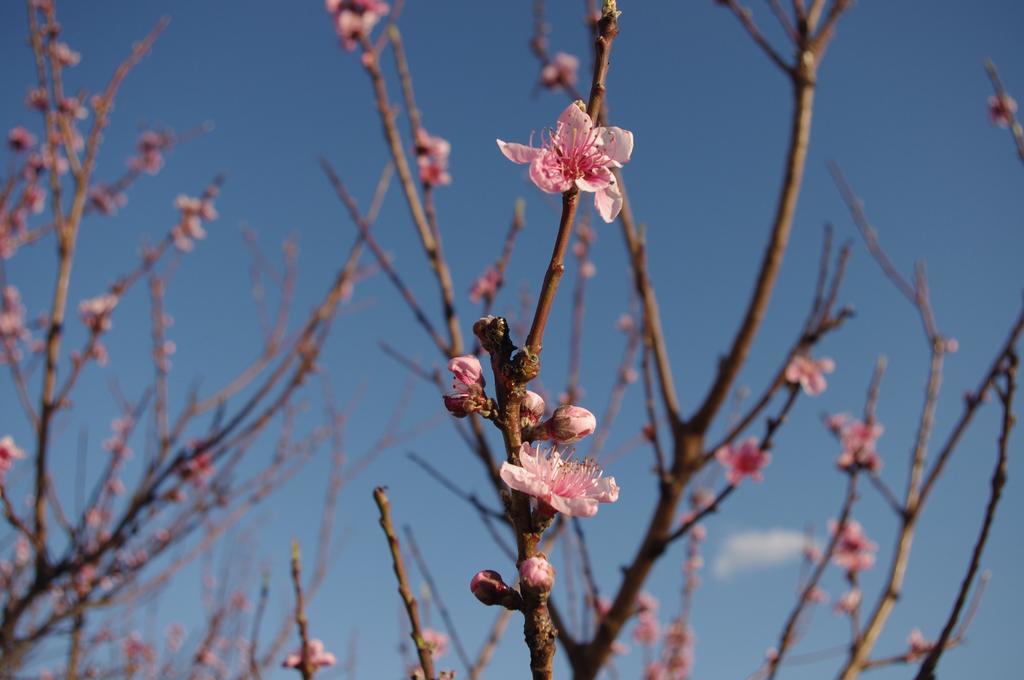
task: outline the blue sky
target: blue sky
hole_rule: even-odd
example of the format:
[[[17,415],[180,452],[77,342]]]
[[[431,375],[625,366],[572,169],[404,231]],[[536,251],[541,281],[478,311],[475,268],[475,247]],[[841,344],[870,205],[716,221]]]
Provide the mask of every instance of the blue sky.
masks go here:
[[[128,266],[139,246],[172,226],[177,193],[197,194],[217,172],[228,176],[209,235],[180,265],[167,298],[177,347],[172,395],[179,403],[194,378],[215,386],[259,352],[257,316],[248,300],[248,258],[237,227],[249,224],[269,253],[296,233],[301,255],[294,319],[312,308],[356,233],[315,164],[318,153],[330,159],[364,206],[386,157],[367,79],[355,56],[341,51],[321,3],[145,2],[113,0],[104,4],[66,3],[59,9],[65,38],[84,58],[68,77],[72,88],[97,89],[134,43],[165,13],[172,25],[123,87],[99,162],[98,177],[116,178],[143,122],[184,130],[210,120],[214,131],[173,151],[159,177],[140,180],[118,217],[87,222],[74,272],[72,303],[97,294]],[[961,346],[948,360],[934,441],[941,441],[1019,309],[1024,245],[1024,171],[1006,132],[990,125],[984,108],[990,89],[981,64],[994,58],[1010,91],[1024,94],[1024,8],[1011,0],[971,4],[941,0],[929,4],[861,2],[844,19],[822,67],[807,175],[786,262],[751,360],[739,380],[757,391],[781,360],[809,306],[824,222],[833,221],[839,241],[856,235],[824,164],[836,159],[860,195],[891,257],[906,272],[917,259],[927,262],[938,325]],[[698,403],[745,306],[779,186],[790,107],[788,85],[747,38],[733,16],[712,2],[661,3],[625,1],[608,88],[613,123],[634,131],[637,146],[626,174],[636,217],[647,225],[650,259],[682,400],[688,411]],[[838,510],[843,479],[834,469],[835,444],[819,423],[821,412],[858,411],[876,357],[889,358],[879,405],[886,481],[902,490],[927,368],[926,346],[914,314],[856,242],[842,298],[858,315],[820,348],[839,365],[824,396],[800,402],[781,435],[763,485],[744,485],[707,527],[705,584],[696,595],[697,679],[742,678],[755,669],[793,602],[794,563],[714,577],[711,567],[728,537],[745,532],[822,526]],[[526,224],[497,310],[514,315],[521,288],[537,291],[558,219],[549,202],[495,147],[494,138],[521,141],[552,123],[566,103],[560,95],[534,91],[538,67],[527,49],[533,19],[525,3],[429,3],[412,0],[400,20],[426,128],[452,141],[452,186],[436,192],[440,220],[466,335],[477,311],[464,295],[473,279],[497,256],[516,198],[527,199]],[[442,417],[441,402],[427,385],[416,384],[404,426],[433,422],[437,426],[384,455],[345,489],[336,520],[345,542],[325,587],[309,611],[314,633],[340,654],[358,629],[358,678],[399,677],[400,610],[369,491],[378,483],[389,486],[397,521],[411,524],[468,649],[477,650],[494,614],[467,593],[468,578],[479,569],[512,570],[471,511],[407,461],[405,450],[420,452],[464,487],[486,492],[481,472]],[[899,653],[912,626],[934,638],[967,564],[967,547],[977,531],[995,453],[996,409],[981,414],[944,477],[915,541],[908,585],[877,652]],[[377,276],[358,287],[352,313],[340,317],[322,361],[339,401],[365,388],[346,435],[350,455],[359,456],[378,436],[409,377],[376,347],[380,339],[432,367],[441,361],[386,280]],[[945,656],[943,675],[1011,678],[1024,659],[1016,638],[1024,596],[1014,577],[1024,556],[1018,434],[1012,439],[1010,481],[985,560],[994,578],[964,647]],[[628,306],[627,267],[616,226],[597,225],[596,276],[589,285],[582,404],[601,413],[623,348],[613,323]],[[120,306],[110,340],[111,368],[89,371],[57,444],[70,461],[80,427],[99,443],[115,410],[105,385],[112,374],[136,394],[148,379],[148,306],[140,289]],[[328,462],[325,452],[252,517],[253,553],[272,570],[272,613],[288,602],[286,563],[289,539],[313,546]],[[622,487],[621,500],[585,524],[602,593],[615,592],[619,566],[631,556],[655,493],[650,452],[640,447],[609,468]],[[38,124],[22,103],[33,76],[22,4],[0,8],[0,119],[5,127]],[[404,203],[392,189],[375,230],[431,315],[440,307]],[[53,247],[48,243],[20,252],[4,267],[33,315],[44,309],[52,289]],[[863,581],[872,602],[890,554],[895,519],[868,488],[855,513],[880,545],[878,566]],[[543,382],[555,393],[564,382],[570,306],[563,288],[547,338]],[[199,575],[192,569],[160,601],[154,627],[197,621]],[[551,48],[588,55],[578,2],[550,2]],[[684,551],[677,546],[656,567],[649,587],[672,613]],[[527,661],[516,619],[487,678],[520,678]],[[798,651],[817,651],[846,642],[846,622],[823,610]],[[639,387],[633,387],[608,445],[630,441],[644,422]],[[7,375],[0,379],[1,430],[28,439]],[[833,661],[788,670],[794,680],[829,677]],[[320,413],[319,388],[312,387],[303,426],[315,427]],[[617,664],[622,678],[638,677],[637,651]],[[779,38],[764,3],[754,3],[755,15],[773,38]],[[907,677],[905,668],[874,673],[880,679]],[[837,573],[824,584],[834,596],[843,588]],[[253,455],[269,456],[271,437]]]

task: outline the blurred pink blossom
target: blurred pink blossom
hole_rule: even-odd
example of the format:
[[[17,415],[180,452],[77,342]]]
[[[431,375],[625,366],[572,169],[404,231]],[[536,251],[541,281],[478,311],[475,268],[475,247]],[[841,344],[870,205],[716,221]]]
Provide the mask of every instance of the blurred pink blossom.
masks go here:
[[[785,371],[785,378],[788,382],[800,385],[808,396],[817,396],[825,390],[827,384],[823,374],[833,373],[836,365],[831,358],[813,359],[808,356],[798,355],[793,357]]]
[[[557,52],[542,69],[540,75],[540,84],[546,88],[553,89],[564,86],[571,87],[576,84],[579,65],[579,59],[573,55],[563,52]]]
[[[833,563],[851,573],[855,573],[869,569],[874,565],[875,559],[874,553],[878,546],[865,535],[859,522],[850,519],[843,526],[832,557]],[[838,528],[836,523],[833,519],[829,524],[830,533],[835,534]]]
[[[737,447],[727,444],[716,451],[715,456],[721,465],[726,468],[726,478],[729,484],[736,486],[746,476],[751,477],[754,481],[759,482],[763,481],[762,469],[770,463],[772,457],[768,452],[760,450],[757,437],[752,437],[745,440]]]
[[[416,153],[420,179],[424,184],[430,186],[449,185],[452,180],[448,170],[448,159],[451,147],[449,142],[441,137],[428,134],[425,130],[419,129],[416,135]]]
[[[336,659],[333,653],[325,651],[323,643],[318,639],[312,639],[307,642],[306,650],[307,658],[314,668],[332,666],[336,663]],[[282,664],[282,667],[289,668],[299,668],[302,663],[302,652],[301,648],[287,655]]]
[[[999,127],[1008,128],[1012,123],[1018,107],[1017,103],[1012,96],[1004,93],[1003,94],[990,96],[988,100],[988,111],[991,122]]]
[[[489,265],[485,270],[478,278],[474,280],[469,292],[469,298],[471,302],[478,303],[482,300],[492,298],[495,294],[501,282],[501,275],[497,268],[493,265]]]
[[[17,153],[23,152],[34,146],[37,141],[36,136],[20,125],[11,129],[8,136],[8,144],[11,149]]]

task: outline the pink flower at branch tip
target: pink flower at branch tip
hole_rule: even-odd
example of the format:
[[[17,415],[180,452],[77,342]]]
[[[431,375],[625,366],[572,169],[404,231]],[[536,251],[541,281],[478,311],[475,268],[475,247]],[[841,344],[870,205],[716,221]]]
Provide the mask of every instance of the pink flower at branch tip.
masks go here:
[[[990,119],[993,124],[1003,128],[1007,128],[1011,126],[1018,108],[1017,103],[1014,98],[1004,93],[1003,94],[990,96],[988,100],[988,111]]]
[[[760,449],[757,437],[750,437],[742,442],[738,447],[734,447],[730,444],[723,446],[716,451],[715,456],[721,465],[727,469],[726,477],[729,484],[735,486],[747,475],[757,482],[763,481],[762,469],[770,463],[771,455],[767,452]]]
[[[605,223],[614,221],[621,209],[623,201],[611,170],[620,167],[629,160],[633,149],[633,133],[617,127],[596,126],[582,107],[582,101],[568,105],[559,117],[556,128],[542,133],[542,146],[536,147],[496,140],[499,148],[508,159],[519,164],[530,164],[529,175],[536,186],[547,193],[564,193],[574,188],[595,194],[595,206]]]
[[[785,379],[790,383],[799,384],[807,395],[816,396],[822,393],[827,385],[824,374],[832,373],[835,368],[835,363],[831,358],[813,359],[808,356],[798,355],[793,357],[785,371]]]
[[[555,89],[563,86],[571,87],[576,84],[579,65],[579,59],[573,55],[563,52],[557,52],[542,69],[540,75],[540,84],[549,89]]]
[[[524,443],[520,450],[520,465],[503,462],[500,472],[501,479],[513,489],[534,497],[554,510],[570,516],[590,517],[597,513],[599,503],[610,503],[618,500],[619,490],[613,477],[604,477],[601,468],[591,460],[576,461],[571,459],[572,452],[566,459],[554,446],[543,456],[540,447]]]
[[[553,586],[555,577],[555,569],[543,555],[536,555],[523,561],[519,566],[520,578],[528,587],[544,591],[550,591]]]
[[[54,58],[64,67],[72,67],[78,65],[81,60],[81,54],[71,49],[66,43],[58,42],[52,46]]]
[[[307,642],[306,650],[307,658],[314,668],[333,666],[336,662],[335,654],[325,651],[323,643],[318,639],[312,639]],[[283,668],[300,668],[302,661],[302,650],[300,648],[287,655],[282,664]]]

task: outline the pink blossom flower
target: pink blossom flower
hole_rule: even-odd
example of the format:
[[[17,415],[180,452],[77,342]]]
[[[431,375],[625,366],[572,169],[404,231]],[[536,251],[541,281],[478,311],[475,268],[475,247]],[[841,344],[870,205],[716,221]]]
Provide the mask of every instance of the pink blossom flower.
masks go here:
[[[852,519],[843,525],[832,556],[833,563],[851,573],[855,573],[869,569],[874,565],[875,558],[874,553],[877,549],[877,544],[867,538],[859,522]],[[834,520],[829,522],[829,531],[834,535],[839,528]]]
[[[581,191],[594,192],[596,210],[606,222],[612,222],[621,210],[623,200],[611,171],[628,161],[633,149],[633,134],[618,127],[595,127],[580,103],[572,103],[563,111],[554,130],[543,133],[541,148],[496,140],[501,152],[513,162],[530,165],[530,178],[538,188],[549,193],[563,193],[575,187]]]
[[[306,646],[306,655],[309,662],[314,668],[332,666],[336,663],[336,659],[333,653],[325,651],[322,641],[318,639],[310,639]],[[287,655],[282,664],[282,667],[289,668],[300,668],[302,661],[302,650],[301,647]]]
[[[591,460],[577,461],[570,458],[563,459],[561,452],[552,447],[544,457],[540,448],[524,443],[520,450],[520,465],[503,462],[499,475],[512,489],[531,495],[554,510],[570,516],[590,517],[597,513],[599,503],[610,503],[618,500],[619,490],[613,477],[603,477],[603,471]]]
[[[841,596],[837,601],[834,609],[837,614],[853,614],[859,606],[862,598],[862,592],[857,588],[852,588]]]
[[[152,663],[155,659],[155,651],[152,646],[142,640],[141,636],[136,632],[132,632],[122,643],[122,650],[128,664]]]
[[[111,327],[110,315],[118,303],[118,296],[111,294],[103,294],[79,303],[79,314],[82,321],[87,327],[95,333],[107,332]]]
[[[104,215],[111,215],[115,214],[119,208],[124,206],[127,202],[127,198],[123,192],[116,191],[108,185],[101,184],[90,187],[89,194],[89,198],[92,206],[100,213]]]
[[[546,430],[551,439],[560,444],[569,444],[577,442],[595,431],[596,427],[596,417],[588,410],[579,406],[567,405],[560,405],[554,412],[551,417],[545,424]]]
[[[550,591],[553,586],[555,575],[555,570],[548,560],[543,555],[536,555],[525,560],[519,565],[520,578],[525,584],[531,588],[546,591]]]
[[[636,327],[635,320],[632,315],[623,312],[619,317],[616,323],[617,329],[625,333],[632,333]]]
[[[66,43],[58,42],[53,47],[53,55],[60,64],[65,67],[72,67],[78,65],[81,60],[81,54],[71,49]]]
[[[564,86],[571,87],[576,84],[579,65],[579,59],[573,55],[558,51],[542,69],[540,75],[540,82],[542,86],[552,89]]]
[[[432,656],[435,660],[447,653],[449,642],[449,637],[442,632],[432,628],[425,628],[422,632],[422,638]]]
[[[484,299],[491,299],[495,294],[502,278],[500,273],[494,265],[489,265],[485,271],[473,282],[469,292],[469,298],[471,302],[478,303]]]
[[[837,461],[837,466],[847,471],[857,465],[874,472],[878,472],[882,466],[882,461],[876,449],[876,442],[884,431],[882,425],[874,422],[866,423],[848,416],[843,420],[838,432],[842,446],[842,451]]]
[[[78,120],[85,120],[88,116],[88,110],[77,97],[66,97],[59,100],[58,104],[58,108],[62,113]]]
[[[991,122],[1000,127],[1006,128],[1011,126],[1018,107],[1017,103],[1012,97],[1004,93],[1001,95],[994,95],[989,97],[988,102],[988,111]]]
[[[145,130],[139,136],[136,146],[139,155],[128,159],[128,167],[137,172],[145,172],[151,175],[156,174],[163,166],[164,162],[162,152],[171,146],[173,142],[173,135],[152,130]]]
[[[581,265],[579,274],[583,278],[591,278],[596,275],[596,265],[591,261],[587,260]]]
[[[383,16],[387,15],[390,7],[385,3],[378,0],[325,0],[326,10],[333,15],[336,30],[346,51],[353,51],[361,38],[369,36],[373,28]]]
[[[637,624],[633,632],[633,640],[639,644],[646,646],[653,646],[658,642],[661,637],[661,629],[656,614],[651,611],[643,611],[637,617]]]
[[[22,459],[26,456],[21,449],[15,445],[12,437],[8,435],[0,439],[0,482],[6,472],[11,469],[15,460]]]
[[[793,357],[785,371],[785,378],[789,383],[800,384],[806,394],[810,396],[817,396],[825,390],[827,384],[823,374],[832,373],[836,367],[833,360],[829,358],[824,358],[816,360],[804,355],[798,355]]]
[[[419,170],[420,180],[426,185],[432,186],[447,185],[451,184],[451,177],[448,171],[448,159],[451,147],[449,142],[441,137],[428,134],[425,130],[420,129],[417,133],[416,140],[416,153]]]
[[[909,661],[913,661],[926,655],[935,647],[935,644],[926,640],[923,635],[920,629],[914,628],[910,633],[907,640],[908,646],[908,651],[905,658]]]
[[[179,250],[186,252],[191,251],[193,247],[193,240],[205,239],[206,233],[202,226],[202,221],[213,221],[218,215],[210,199],[193,198],[182,194],[177,197],[175,205],[181,213],[180,221],[171,230],[172,237]]]
[[[11,149],[17,153],[23,152],[34,146],[37,140],[35,136],[25,128],[21,126],[17,126],[10,130],[8,137],[8,144]]]
[[[453,374],[452,390],[443,396],[444,405],[452,415],[460,418],[480,410],[486,405],[487,399],[483,391],[485,381],[480,361],[473,355],[463,355],[449,360],[448,368]]]
[[[39,111],[45,111],[48,107],[48,98],[46,90],[42,88],[36,88],[29,91],[25,103],[30,108]]]
[[[211,453],[205,451],[184,461],[180,466],[178,472],[180,477],[184,480],[192,482],[195,486],[199,487],[204,485],[210,476],[214,473],[213,458]]]
[[[807,602],[818,604],[826,603],[828,601],[829,597],[827,592],[818,586],[814,586],[807,593],[805,598]]]
[[[735,486],[739,484],[743,477],[748,476],[757,482],[763,481],[762,469],[770,463],[771,456],[768,452],[760,450],[756,436],[745,440],[737,447],[728,444],[718,449],[715,454],[716,459],[727,471],[726,476],[728,483]]]

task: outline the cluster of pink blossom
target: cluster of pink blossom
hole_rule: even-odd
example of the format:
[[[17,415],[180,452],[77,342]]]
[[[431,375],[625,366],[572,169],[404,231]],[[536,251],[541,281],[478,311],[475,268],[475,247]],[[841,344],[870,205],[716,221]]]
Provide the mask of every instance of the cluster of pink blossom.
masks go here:
[[[206,233],[202,226],[202,222],[216,220],[217,212],[213,205],[212,195],[201,198],[195,198],[184,195],[179,195],[174,204],[181,213],[180,221],[172,228],[171,235],[177,248],[185,253],[193,249],[193,240],[199,240],[205,237]]]
[[[832,557],[834,563],[851,575],[871,568],[875,562],[875,553],[878,547],[876,543],[867,538],[859,522],[852,520],[845,522],[840,528],[834,520],[829,522],[829,531],[834,535],[839,530],[839,536]]]
[[[174,141],[174,135],[168,132],[150,130],[146,130],[140,133],[136,145],[137,155],[130,157],[127,161],[127,165],[133,172],[144,172],[150,175],[156,175],[162,168],[164,163],[163,152],[172,146]]]
[[[201,487],[205,485],[214,472],[213,455],[207,451],[202,452],[191,456],[182,462],[178,469],[178,473],[182,480],[190,482],[197,487]]]
[[[16,153],[22,153],[27,151],[36,145],[37,141],[36,137],[32,133],[22,126],[16,126],[10,130],[8,137],[8,144],[12,151]]]
[[[324,645],[320,639],[310,639],[306,646],[306,655],[309,662],[314,668],[321,668],[335,665],[336,658],[334,654],[325,650]],[[282,667],[289,668],[300,668],[302,664],[302,647],[288,654],[282,663]]]
[[[325,0],[326,11],[331,14],[334,25],[343,47],[347,51],[353,51],[361,38],[368,38],[372,30],[382,17],[386,16],[390,10],[389,5],[378,0]]]
[[[14,286],[8,285],[3,290],[0,300],[0,341],[3,351],[0,355],[0,366],[9,362],[16,363],[21,359],[20,344],[28,344],[31,351],[38,351],[42,349],[42,341],[33,339],[31,332],[25,323],[25,308],[21,302],[20,293]]]
[[[126,414],[111,421],[112,436],[107,439],[103,442],[103,448],[110,452],[116,459],[125,459],[131,457],[132,451],[127,443],[127,439],[135,425],[135,421],[131,414]]]
[[[540,84],[549,89],[555,89],[563,87],[572,87],[576,85],[579,65],[579,59],[573,55],[563,52],[557,52],[543,68],[540,73]]]
[[[757,437],[750,437],[745,440],[735,447],[731,444],[724,445],[715,452],[715,457],[726,470],[726,478],[729,484],[735,486],[739,484],[744,477],[749,476],[756,482],[763,481],[762,469],[770,463],[771,455],[759,447],[759,443]]]
[[[691,626],[681,620],[677,619],[668,626],[664,636],[664,651],[662,655],[662,659],[650,661],[644,668],[643,680],[688,680],[691,676],[695,659],[694,651],[696,636]]]
[[[586,111],[583,102],[575,102],[567,107],[559,117],[556,128],[543,132],[541,148],[496,140],[501,152],[512,162],[529,165],[529,175],[535,186],[548,193],[564,193],[574,188],[595,194],[595,206],[604,221],[612,223],[621,210],[623,199],[612,173],[612,168],[619,168],[630,159],[633,148],[633,133],[617,127],[595,126]]]
[[[1014,98],[1004,93],[1000,95],[994,95],[988,98],[988,111],[990,119],[992,123],[1001,127],[1006,128],[1011,126],[1018,108],[1017,103]]]
[[[658,619],[659,602],[656,598],[648,593],[644,592],[637,597],[637,606],[636,625],[633,632],[633,640],[639,644],[649,648],[655,646],[661,638],[661,626]]]
[[[880,472],[882,465],[882,460],[876,449],[877,440],[882,434],[884,430],[882,425],[874,421],[864,422],[853,417],[848,414],[836,414],[826,419],[826,425],[840,440],[842,447],[842,451],[836,462],[838,467],[844,470],[849,470],[860,467],[875,473]]]
[[[123,193],[106,184],[98,184],[91,187],[89,191],[89,195],[90,203],[96,211],[104,215],[112,215],[116,214],[117,210],[127,204],[127,196]]]
[[[822,393],[827,385],[824,374],[832,373],[835,368],[835,362],[830,358],[824,358],[816,360],[804,355],[795,355],[785,370],[785,378],[788,382],[800,385],[805,393],[810,396],[816,396]]]
[[[449,185],[452,179],[448,171],[448,160],[451,148],[450,143],[442,137],[431,135],[421,128],[417,132],[415,149],[420,179],[423,184],[429,186]]]
[[[111,315],[119,300],[116,295],[108,293],[82,301],[79,306],[79,315],[84,325],[94,334],[99,334],[109,331],[112,325],[111,320]]]

